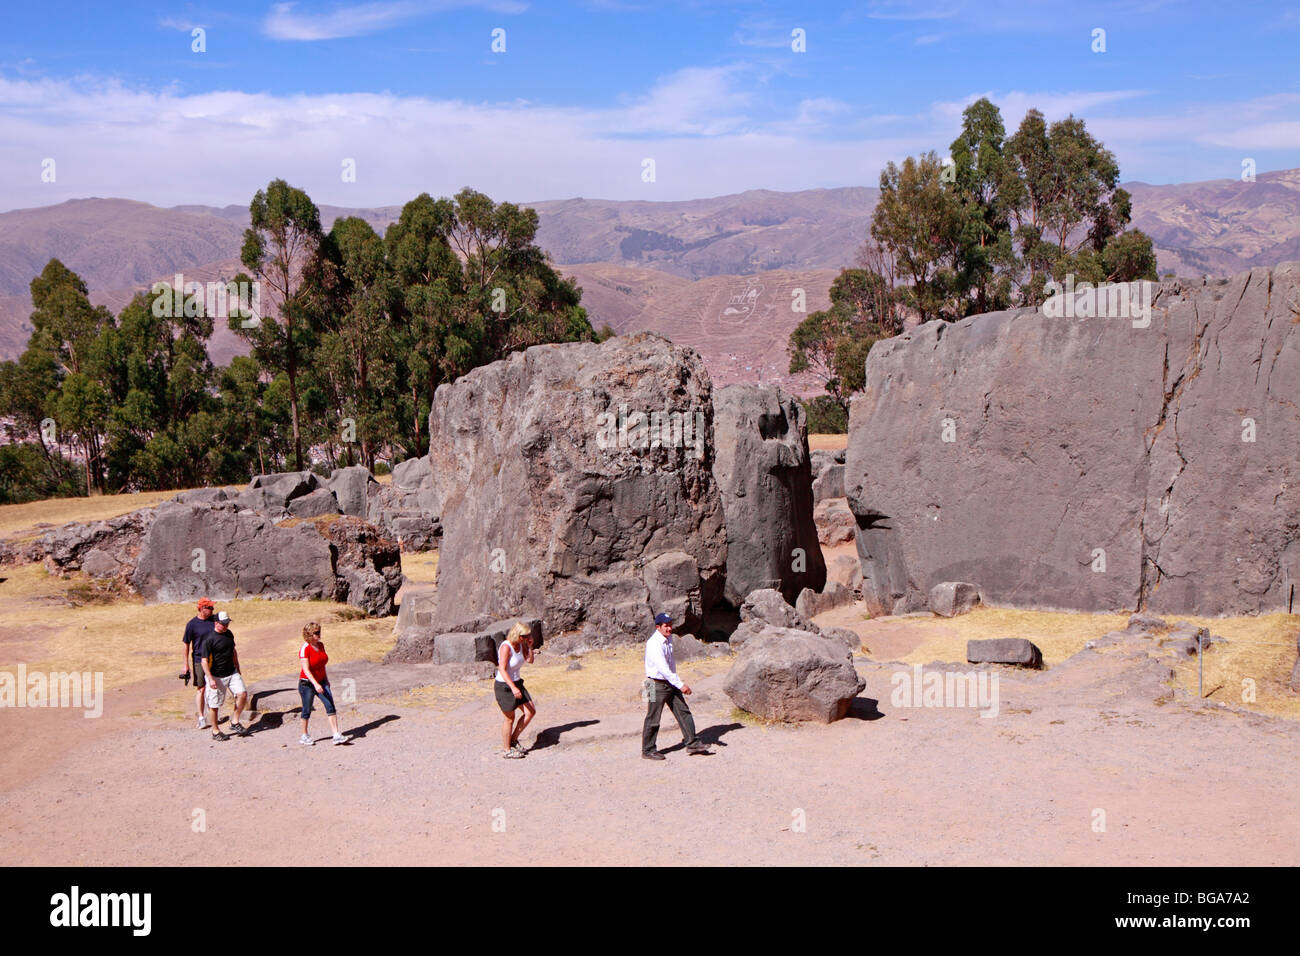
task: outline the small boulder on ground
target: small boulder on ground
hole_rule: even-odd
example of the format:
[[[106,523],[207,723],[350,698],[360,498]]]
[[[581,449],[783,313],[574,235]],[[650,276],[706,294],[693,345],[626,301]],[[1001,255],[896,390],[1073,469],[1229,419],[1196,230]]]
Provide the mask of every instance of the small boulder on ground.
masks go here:
[[[1196,656],[1198,652],[1209,651],[1216,642],[1223,643],[1223,639],[1212,636],[1208,628],[1198,627],[1187,622],[1181,621],[1176,623],[1164,642],[1164,647],[1171,650],[1178,656]]]
[[[742,622],[756,620],[780,628],[790,628],[817,632],[817,627],[808,618],[786,602],[780,591],[770,588],[753,590],[745,599],[739,611]]]
[[[1160,617],[1139,613],[1131,616],[1128,621],[1127,629],[1132,630],[1152,631],[1161,629],[1167,626],[1166,621]]]
[[[744,642],[734,664],[724,680],[724,690],[737,707],[770,720],[831,722],[845,716],[853,700],[865,687],[865,682],[853,668],[851,652],[839,641],[805,631],[769,626]]]
[[[832,498],[823,500],[815,506],[814,517],[819,541],[822,545],[829,546],[855,541],[856,521],[845,500]]]
[[[1008,664],[1036,668],[1042,668],[1042,652],[1037,646],[1028,640],[1020,638],[997,638],[999,639],[971,640],[967,642],[967,661],[971,663],[991,663]]]
[[[798,597],[795,607],[799,614],[810,620],[818,615],[830,610],[853,603],[856,599],[852,590],[836,582],[831,582],[820,594],[806,587]]]
[[[977,586],[969,583],[948,581],[940,583],[931,588],[929,594],[929,606],[934,613],[944,617],[950,617],[969,612],[980,604],[980,594]]]

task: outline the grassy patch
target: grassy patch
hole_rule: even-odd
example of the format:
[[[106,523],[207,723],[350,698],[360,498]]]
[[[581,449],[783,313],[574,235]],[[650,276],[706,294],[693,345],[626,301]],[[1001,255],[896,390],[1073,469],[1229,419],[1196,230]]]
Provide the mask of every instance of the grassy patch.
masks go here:
[[[1300,720],[1300,695],[1289,689],[1290,675],[1296,660],[1296,637],[1300,630],[1300,615],[1273,614],[1226,619],[1167,617],[1168,621],[1185,620],[1195,625],[1209,628],[1212,634],[1225,638],[1229,643],[1215,645],[1204,657],[1204,690],[1207,699],[1263,713]],[[1191,655],[1176,666],[1175,683],[1195,694],[1197,688],[1198,664],[1196,657]],[[1254,702],[1243,699],[1249,685],[1242,682],[1254,681]]]
[[[26,503],[0,506],[0,538],[32,539],[44,531],[38,525],[56,526],[71,522],[86,522],[104,520],[156,505],[175,496],[180,490],[104,495],[81,498],[56,498]]]
[[[103,672],[106,686],[113,687],[161,676],[173,676],[183,669],[182,633],[196,609],[192,603],[145,605],[140,596],[116,597],[112,601],[80,604],[73,599],[92,585],[82,574],[64,580],[48,574],[40,564],[14,567],[0,588],[0,615],[6,634],[17,640],[0,642],[0,667],[10,669],[25,657],[30,669]],[[219,607],[230,612],[240,652],[241,670],[249,681],[294,671],[303,625],[311,620],[322,622],[326,644],[333,660],[379,660],[393,644],[392,619],[356,618],[356,608],[332,602],[254,600],[219,602]],[[15,644],[21,644],[24,631],[39,635],[37,660],[11,653]]]
[[[929,637],[902,659],[907,663],[927,663],[934,660],[962,663],[966,661],[966,644],[969,639],[1026,638],[1042,650],[1045,665],[1059,663],[1083,649],[1085,642],[1126,626],[1128,615],[1049,612],[981,607],[967,614],[951,618],[918,618],[907,621],[922,633],[933,632],[933,637]]]
[[[838,450],[847,448],[848,434],[808,434],[808,442],[810,451],[815,450]]]
[[[403,553],[401,557],[402,571],[407,580],[413,583],[424,584],[435,584],[439,553],[435,550],[427,552]]]

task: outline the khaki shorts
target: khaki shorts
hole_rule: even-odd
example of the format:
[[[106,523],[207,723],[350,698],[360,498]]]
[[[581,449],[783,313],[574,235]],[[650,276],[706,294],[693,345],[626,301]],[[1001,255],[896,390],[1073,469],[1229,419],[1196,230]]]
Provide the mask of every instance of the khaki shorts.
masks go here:
[[[224,701],[228,692],[236,696],[247,692],[239,672],[235,672],[227,677],[213,677],[218,686],[214,687],[209,684],[206,691],[206,703],[209,708],[218,709]]]

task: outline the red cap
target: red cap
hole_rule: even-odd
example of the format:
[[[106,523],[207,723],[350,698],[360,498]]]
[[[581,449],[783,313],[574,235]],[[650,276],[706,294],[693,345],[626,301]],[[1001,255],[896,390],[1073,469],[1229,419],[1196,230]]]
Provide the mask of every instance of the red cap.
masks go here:
[[[214,607],[213,601],[206,597],[202,597],[198,602],[198,608],[201,609],[205,607],[210,608]]]

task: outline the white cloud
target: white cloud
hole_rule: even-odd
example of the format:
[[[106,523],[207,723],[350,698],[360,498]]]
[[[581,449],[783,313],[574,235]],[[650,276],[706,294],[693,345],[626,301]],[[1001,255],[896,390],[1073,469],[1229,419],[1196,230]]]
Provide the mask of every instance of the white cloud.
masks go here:
[[[295,95],[225,91],[189,94],[174,88],[145,90],[113,81],[0,78],[0,210],[95,195],[139,199],[163,205],[246,203],[254,191],[278,176],[306,189],[320,203],[367,206],[403,202],[422,192],[447,195],[468,184],[498,198],[522,201],[580,196],[648,200],[688,199],[756,188],[791,190],[840,185],[875,185],[885,162],[930,149],[943,153],[959,129],[961,110],[978,96],[938,102],[913,114],[871,114],[835,98],[807,98],[777,110],[756,92],[756,77],[746,66],[679,70],[608,106],[581,108],[521,101],[485,103],[374,93]],[[1281,167],[1300,143],[1296,94],[1211,105],[1176,115],[1136,111],[1142,90],[992,94],[1011,133],[1031,105],[1054,120],[1074,111],[1117,154],[1126,178],[1164,182],[1229,174],[1238,154],[1256,157],[1262,170]],[[344,159],[356,160],[357,182],[343,183],[339,173]],[[57,161],[56,183],[41,182],[43,158]],[[656,183],[641,182],[642,159],[656,160]],[[1279,162],[1268,163],[1268,149],[1278,149]]]
[[[296,2],[274,3],[262,24],[263,33],[275,39],[297,41],[316,41],[351,37],[383,31],[405,20],[456,7],[480,7],[503,13],[516,13],[526,9],[526,4],[507,0],[442,0],[381,0],[374,2],[337,7],[326,13],[299,12]]]

